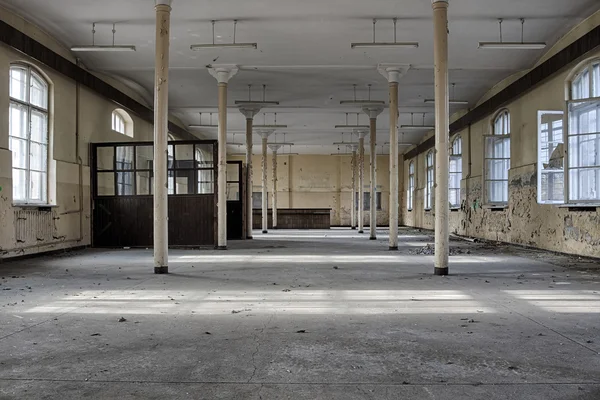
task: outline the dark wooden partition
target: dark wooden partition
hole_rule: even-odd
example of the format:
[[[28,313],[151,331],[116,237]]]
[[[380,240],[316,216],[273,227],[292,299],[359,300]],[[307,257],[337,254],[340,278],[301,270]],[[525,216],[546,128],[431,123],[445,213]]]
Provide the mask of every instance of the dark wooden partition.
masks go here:
[[[153,247],[153,147],[151,142],[97,143],[91,146],[92,184],[92,246],[97,247]],[[169,142],[168,161],[168,179],[169,191],[168,206],[169,228],[169,246],[195,246],[216,245],[216,141],[176,141]]]

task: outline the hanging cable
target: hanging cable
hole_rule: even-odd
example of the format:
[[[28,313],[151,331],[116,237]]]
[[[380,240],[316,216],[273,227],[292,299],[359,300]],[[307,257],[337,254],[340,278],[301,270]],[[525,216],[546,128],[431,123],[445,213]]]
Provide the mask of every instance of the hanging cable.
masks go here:
[[[267,101],[266,100],[266,84],[263,84],[263,102]]]
[[[393,18],[394,30],[394,43],[397,43],[397,18]]]
[[[113,23],[112,36],[112,45],[115,46],[115,37],[116,31],[115,27],[116,25],[117,24]]]
[[[524,27],[525,19],[523,18],[520,19],[521,23],[521,43],[524,43]]]
[[[236,42],[236,32],[237,22],[239,21],[235,20],[234,21],[233,38],[233,44],[237,43]]]
[[[96,31],[95,29],[96,25],[95,21],[93,24],[92,31],[92,46],[96,45],[95,44],[95,35]]]
[[[373,19],[373,43],[377,42],[376,41],[376,27],[377,19]]]
[[[212,25],[212,43],[214,46],[215,42],[215,22],[217,21],[213,20],[211,21]]]
[[[502,27],[503,19],[499,19],[499,23],[500,37],[500,41],[502,44],[503,40]]]

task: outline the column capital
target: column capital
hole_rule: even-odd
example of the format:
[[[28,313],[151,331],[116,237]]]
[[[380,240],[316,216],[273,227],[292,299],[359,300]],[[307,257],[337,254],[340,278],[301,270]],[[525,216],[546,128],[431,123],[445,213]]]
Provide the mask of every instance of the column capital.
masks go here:
[[[443,7],[447,8],[449,5],[449,0],[432,0],[432,7],[435,8],[439,7]]]
[[[358,145],[350,145],[350,147],[353,153],[357,151],[358,149]]]
[[[273,153],[277,153],[277,152],[282,146],[283,145],[276,144],[272,144],[267,146],[272,150]]]
[[[368,131],[366,130],[355,130],[354,132],[358,134],[359,139],[363,139],[368,135]]]
[[[229,80],[238,73],[239,69],[237,65],[229,64],[214,64],[207,67],[209,73],[220,83],[228,83]]]
[[[238,108],[241,113],[247,118],[245,119],[253,119],[254,117],[262,108],[260,105],[256,104],[252,104],[248,103],[250,104],[244,104],[239,106]]]
[[[377,118],[377,116],[383,112],[383,106],[366,106],[361,109],[370,117],[368,118],[372,119]]]
[[[258,133],[263,139],[267,139],[273,132],[274,134],[274,130],[257,130],[256,133]]]
[[[401,77],[407,73],[410,68],[410,64],[379,64],[377,67],[379,73],[387,79],[390,83],[394,82],[398,83]]]

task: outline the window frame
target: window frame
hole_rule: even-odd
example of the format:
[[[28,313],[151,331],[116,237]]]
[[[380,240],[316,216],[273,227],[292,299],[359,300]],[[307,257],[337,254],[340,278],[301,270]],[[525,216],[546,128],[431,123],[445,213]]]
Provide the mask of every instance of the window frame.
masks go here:
[[[457,198],[458,202],[457,204],[453,204],[449,202],[450,209],[457,210],[455,209],[460,209],[461,203],[462,187],[461,189],[462,175],[462,136],[459,134],[455,135],[451,142],[450,153],[449,175],[449,200],[451,197],[450,193],[453,190],[457,191]],[[453,181],[450,178],[453,175],[460,175],[460,179],[458,179],[458,187],[450,187],[450,183]],[[457,161],[460,171],[454,172],[451,171],[450,167],[452,163],[453,159]],[[455,149],[457,142],[460,147],[460,153],[455,154]]]
[[[542,134],[542,119],[543,115],[562,115],[562,133],[561,137],[563,146],[565,146],[565,131],[567,123],[566,121],[567,115],[564,111],[552,110],[538,110],[537,127],[537,134],[538,132],[537,141],[537,204],[550,205],[564,204],[565,202],[564,192],[566,188],[566,158],[564,153],[563,156],[563,167],[562,171],[563,175],[563,185],[565,186],[563,189],[563,199],[558,201],[548,200],[542,200],[542,186],[544,171],[541,161],[543,155],[542,154],[541,138]],[[550,127],[549,127],[549,133],[554,130]],[[562,148],[566,150],[566,146]],[[549,140],[548,143],[552,143]],[[557,142],[553,140],[552,142]]]
[[[563,123],[564,144],[565,150],[564,164],[565,184],[564,204],[569,205],[600,206],[600,190],[596,199],[590,199],[584,200],[571,198],[571,170],[591,169],[596,170],[598,175],[596,184],[600,186],[600,165],[588,167],[583,167],[579,166],[571,167],[570,156],[571,151],[570,146],[570,139],[574,137],[587,136],[598,134],[597,140],[600,142],[600,128],[597,132],[583,134],[579,133],[575,134],[571,134],[572,107],[575,105],[588,104],[596,107],[600,117],[600,88],[598,92],[594,94],[594,66],[598,65],[600,69],[600,57],[595,57],[585,61],[574,68],[569,78],[566,82],[566,91],[567,97],[566,101],[565,120]],[[588,90],[589,97],[573,99],[573,84],[587,71],[589,75]],[[600,86],[600,80],[597,84]],[[596,124],[600,124],[599,120]],[[600,147],[600,143],[596,145]]]
[[[433,148],[426,153],[425,158],[425,173],[426,180],[425,185],[424,208],[425,211],[431,211],[434,206],[435,175],[435,153]]]
[[[510,179],[511,159],[512,155],[511,148],[512,143],[511,138],[511,128],[512,120],[510,112],[508,109],[502,109],[495,113],[490,125],[491,134],[483,135],[484,142],[483,145],[483,185],[484,205],[494,208],[507,208],[510,200],[510,190],[509,185]],[[487,168],[487,160],[508,160],[507,180],[489,179],[487,177],[488,170]],[[503,157],[499,158],[487,158],[488,148],[488,139],[492,138],[497,139],[508,140],[508,158]],[[506,197],[506,201],[490,201],[490,193],[488,193],[488,181],[506,181],[507,190]],[[503,128],[501,133],[496,133],[496,125],[499,119],[506,117],[507,117],[507,124],[503,124]]]
[[[409,172],[408,180],[407,207],[407,211],[412,211],[414,207],[414,200],[415,180],[416,176],[415,171],[415,161],[411,160],[409,163],[408,173]]]
[[[9,122],[12,104],[26,108],[27,119],[26,138],[11,135],[11,130],[10,121],[8,132],[9,148],[12,154],[11,138],[26,142],[25,163],[25,168],[16,168],[12,164],[11,171],[13,203],[20,206],[35,205],[50,205],[50,173],[51,151],[51,83],[40,70],[30,64],[22,63],[11,63],[9,67],[9,87],[8,100],[9,106]],[[31,177],[32,173],[31,162],[31,146],[32,142],[45,145],[45,161],[44,170],[33,170],[33,172],[40,173],[44,175],[45,186],[42,191],[42,199],[33,199],[31,193]],[[26,78],[25,87],[25,101],[11,96],[10,89],[12,77],[12,70],[20,69],[25,71]],[[32,115],[34,111],[39,113],[45,116],[45,143],[37,142],[32,140]],[[32,77],[34,77],[43,83],[45,87],[44,93],[46,109],[31,102]],[[14,182],[14,169],[25,171],[26,176],[25,185],[25,199],[15,199]]]
[[[124,109],[117,108],[112,111],[111,116],[111,130],[122,135],[133,138],[134,136],[134,124],[133,120],[129,114]],[[123,132],[115,128],[119,128],[115,125],[115,119],[122,124],[123,128]]]

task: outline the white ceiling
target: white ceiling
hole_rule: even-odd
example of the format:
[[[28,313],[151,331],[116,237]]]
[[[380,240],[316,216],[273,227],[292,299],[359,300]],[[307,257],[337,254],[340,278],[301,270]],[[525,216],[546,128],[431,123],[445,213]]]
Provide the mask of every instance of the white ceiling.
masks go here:
[[[278,112],[278,124],[287,124],[289,128],[277,130],[277,140],[295,143],[291,152],[329,154],[339,151],[332,143],[342,141],[341,131],[333,126],[344,123],[346,112],[357,113],[357,108],[340,106],[340,100],[353,99],[352,85],[357,84],[358,98],[365,98],[368,84],[372,84],[372,99],[388,100],[387,82],[375,69],[379,63],[411,64],[412,68],[402,79],[400,85],[400,124],[410,122],[410,113],[426,113],[426,124],[433,124],[433,107],[424,105],[422,99],[433,97],[433,32],[430,0],[251,0],[173,0],[171,35],[170,110],[186,124],[198,124],[199,113],[216,112],[217,98],[216,80],[205,71],[208,64],[238,64],[241,69],[229,84],[229,141],[243,142],[244,118],[235,108],[234,101],[248,99],[248,83],[253,85],[253,100],[260,100],[263,84],[267,84],[267,100],[280,101],[280,106],[266,109],[268,122],[273,120],[272,112]],[[576,24],[600,8],[597,0],[450,0],[449,27],[450,81],[456,83],[456,98],[469,100],[472,106],[492,86],[515,72],[531,67],[544,51],[484,51],[476,49],[478,41],[498,41],[498,18],[504,18],[504,40],[520,40],[520,17],[526,18],[525,40],[544,41],[551,45]],[[117,44],[133,44],[138,48],[136,53],[79,53],[83,63],[92,69],[141,86],[147,99],[151,100],[154,75],[154,0],[0,0],[0,4],[32,21],[69,47],[78,44],[91,44],[91,22],[97,22],[96,44],[110,43],[112,23],[117,22]],[[350,42],[367,42],[372,40],[372,18],[378,18],[377,39],[383,41],[393,40],[392,17],[398,17],[397,41],[419,41],[419,49],[350,49]],[[237,42],[258,42],[258,50],[238,49],[191,51],[189,45],[212,42],[211,21],[221,20],[216,26],[217,42],[232,42],[232,19],[238,19]],[[386,111],[378,119],[378,144],[382,145],[389,140],[389,117]],[[400,141],[416,143],[425,132],[405,132]],[[216,138],[216,129],[193,130],[208,138]],[[360,115],[361,123],[367,124],[366,115]],[[421,114],[415,114],[415,121],[422,122]],[[343,141],[351,141],[347,130]],[[259,115],[256,122],[262,123],[263,116]]]

